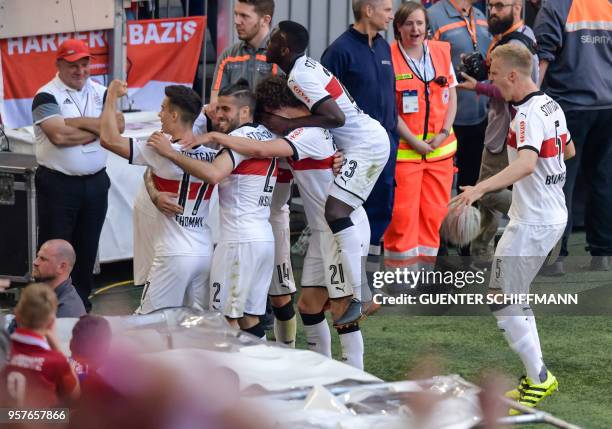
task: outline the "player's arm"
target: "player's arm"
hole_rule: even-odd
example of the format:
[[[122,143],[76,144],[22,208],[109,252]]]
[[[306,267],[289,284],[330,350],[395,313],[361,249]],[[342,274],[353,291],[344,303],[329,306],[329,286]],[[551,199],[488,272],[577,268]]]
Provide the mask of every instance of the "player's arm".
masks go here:
[[[123,81],[113,80],[108,89],[103,111],[101,116],[100,135],[101,145],[108,150],[124,158],[129,159],[131,154],[130,139],[121,135],[117,121],[117,112],[116,103],[118,99],[127,93],[127,83]]]
[[[293,156],[295,152],[292,145],[286,140],[281,138],[268,141],[260,141],[243,137],[233,136],[224,134],[217,132],[212,132],[207,134],[208,138],[217,144],[249,157],[256,158],[287,157]]]
[[[464,205],[469,206],[487,193],[506,188],[525,177],[531,174],[535,170],[539,154],[537,151],[524,147],[519,149],[518,158],[497,174],[479,183],[475,186],[469,186],[459,187],[464,191],[451,200],[451,206],[459,202],[458,206]]]
[[[317,127],[331,129],[344,126],[346,117],[333,98],[330,97],[316,104],[311,110],[312,114],[301,117],[289,119],[276,115],[268,113],[260,113],[261,121],[271,130],[279,134],[284,134],[293,129],[304,127]]]
[[[217,184],[226,177],[230,175],[234,168],[234,162],[231,153],[225,150],[219,153],[212,163],[190,158],[173,149],[169,140],[161,133],[154,133],[149,139],[147,144],[152,148],[160,155],[169,160],[191,175],[211,184]]]
[[[567,160],[572,158],[576,155],[576,151],[575,146],[573,140],[570,140],[570,142],[566,144],[564,154],[564,160]]]

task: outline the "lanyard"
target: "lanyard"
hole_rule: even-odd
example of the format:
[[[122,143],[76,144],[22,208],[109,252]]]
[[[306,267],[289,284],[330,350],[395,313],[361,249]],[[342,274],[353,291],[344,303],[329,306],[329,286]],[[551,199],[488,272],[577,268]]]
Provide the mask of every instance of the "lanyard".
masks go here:
[[[81,111],[80,107],[76,101],[72,96],[70,91],[66,90],[66,91],[68,95],[75,105],[80,114],[81,117],[85,117],[86,113],[87,113],[87,109],[89,98],[89,93],[88,90],[85,94],[86,99],[85,104],[83,111]]]
[[[490,65],[491,61],[491,54],[501,39],[507,35],[517,30],[523,26],[524,23],[521,19],[520,21],[511,26],[508,30],[501,34],[495,35],[487,51],[486,60],[487,65]]]
[[[464,20],[466,24],[466,28],[469,34],[473,44],[474,50],[478,50],[477,28],[476,24],[475,15],[473,11],[473,6],[467,16],[465,15],[463,10],[459,8],[454,0],[448,0],[459,13]]]
[[[398,46],[407,64],[413,71],[417,76],[421,80],[425,83],[427,83],[426,68],[427,70],[427,58],[428,54],[427,47],[425,43],[423,43],[423,53],[422,57],[423,67],[423,72],[422,76],[419,69],[414,61],[405,51],[403,47],[399,41]]]

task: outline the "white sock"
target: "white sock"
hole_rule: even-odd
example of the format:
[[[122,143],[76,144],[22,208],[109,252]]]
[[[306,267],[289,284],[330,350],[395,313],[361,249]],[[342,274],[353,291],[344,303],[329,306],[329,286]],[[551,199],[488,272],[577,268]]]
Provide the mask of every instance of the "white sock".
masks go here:
[[[319,353],[330,358],[332,357],[331,346],[331,335],[328,323],[327,322],[323,313],[316,314],[316,315],[300,313],[304,326],[304,330],[309,351],[310,350]]]
[[[530,325],[530,329],[532,337],[536,344],[538,349],[540,349],[540,353],[541,351],[541,346],[535,318],[533,311],[530,307],[524,307],[523,310],[524,313],[527,317]]]
[[[293,317],[288,320],[280,320],[277,318],[274,319],[274,330],[276,341],[277,342],[284,344],[292,348],[295,348],[295,343],[297,323],[295,314]]]
[[[358,326],[346,329],[338,329],[338,332],[341,344],[342,354],[342,361],[356,368],[363,370],[364,366],[363,364],[364,344],[362,334]]]
[[[512,350],[518,354],[525,368],[527,375],[534,383],[539,384],[541,381],[540,376],[544,367],[541,351],[532,336],[530,324],[519,305],[511,305],[493,313],[498,321],[498,326],[502,331]]]

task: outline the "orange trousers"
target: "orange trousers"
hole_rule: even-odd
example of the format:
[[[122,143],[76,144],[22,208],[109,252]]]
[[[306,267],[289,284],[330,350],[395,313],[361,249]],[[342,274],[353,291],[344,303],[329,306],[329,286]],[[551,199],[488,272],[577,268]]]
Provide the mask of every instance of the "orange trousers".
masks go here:
[[[385,263],[392,265],[408,265],[421,259],[430,260],[436,257],[440,242],[439,231],[444,218],[447,213],[454,173],[453,156],[444,160],[429,162],[398,162],[396,166],[396,185],[393,212],[391,222],[384,235]]]

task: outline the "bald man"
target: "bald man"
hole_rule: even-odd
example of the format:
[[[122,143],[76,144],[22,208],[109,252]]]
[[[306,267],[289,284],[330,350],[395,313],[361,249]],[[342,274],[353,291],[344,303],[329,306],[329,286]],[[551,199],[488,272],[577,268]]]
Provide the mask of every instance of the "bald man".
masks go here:
[[[55,292],[57,296],[58,302],[56,317],[60,318],[65,317],[78,317],[87,314],[83,303],[72,283],[70,276],[76,260],[76,254],[71,244],[67,241],[60,239],[54,239],[45,242],[37,253],[37,257],[33,263],[32,275],[37,282],[42,282],[50,286]]]

